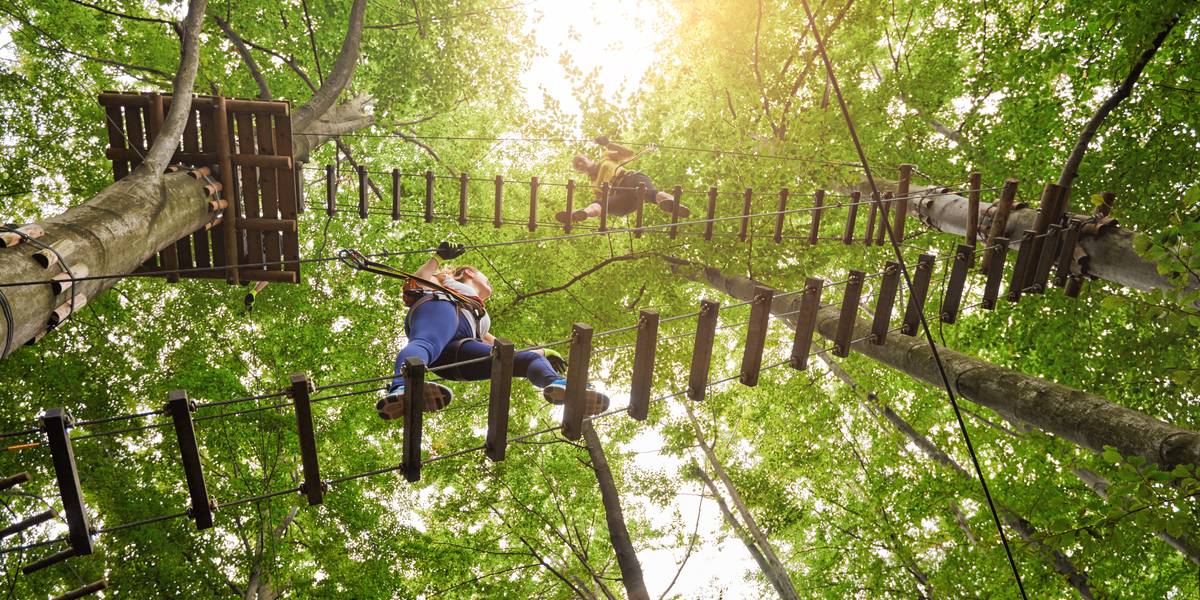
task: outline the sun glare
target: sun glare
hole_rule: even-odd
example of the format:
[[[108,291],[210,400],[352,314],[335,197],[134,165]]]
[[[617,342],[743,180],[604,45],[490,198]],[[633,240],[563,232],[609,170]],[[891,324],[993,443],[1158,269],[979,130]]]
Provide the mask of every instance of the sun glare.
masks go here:
[[[581,111],[578,102],[572,97],[572,86],[564,63],[585,74],[597,69],[597,79],[610,101],[623,106],[646,72],[670,40],[667,34],[674,19],[672,13],[658,3],[645,0],[608,0],[604,2],[588,2],[553,0],[535,0],[526,7],[526,29],[534,38],[539,51],[521,78],[528,105],[535,110],[544,108],[543,95],[548,96],[558,102],[565,113],[578,117]]]

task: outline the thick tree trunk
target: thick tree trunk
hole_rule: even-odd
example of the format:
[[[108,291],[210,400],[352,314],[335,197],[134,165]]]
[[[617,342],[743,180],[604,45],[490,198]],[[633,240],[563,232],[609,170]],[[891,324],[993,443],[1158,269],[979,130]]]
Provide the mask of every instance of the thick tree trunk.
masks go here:
[[[318,118],[307,121],[294,131],[293,140],[293,157],[298,162],[308,162],[312,151],[337,136],[368,127],[374,124],[374,115],[369,112],[373,97],[363,94],[354,97],[344,103],[333,106]]]
[[[1180,464],[1200,464],[1200,433],[1179,427],[1090,394],[1009,369],[939,346],[938,351],[950,381],[959,396],[997,411],[1009,414],[1050,434],[1061,437],[1089,450],[1100,452],[1107,446],[1112,446],[1125,456],[1140,456],[1166,470]],[[918,379],[939,387],[942,381],[928,345],[924,339],[890,335],[887,344],[880,346],[869,342],[870,323],[857,318],[851,338],[864,340],[852,345],[851,349]],[[727,275],[714,268],[704,268],[681,259],[666,257],[681,275],[709,285],[735,298],[751,301],[756,282],[744,277]],[[776,299],[770,311],[795,328],[800,299],[796,294]],[[833,339],[839,315],[838,306],[820,309],[817,318],[817,332],[824,337]]]
[[[1079,246],[1088,256],[1081,266],[1084,274],[1138,290],[1171,289],[1172,285],[1166,278],[1158,273],[1155,263],[1142,258],[1133,249],[1134,232],[1115,226],[1108,226],[1096,231],[1085,231],[1079,238]],[[968,222],[968,198],[946,192],[939,188],[912,187],[913,197],[909,199],[909,215],[940,231],[954,235],[965,236]],[[1024,230],[1032,228],[1038,212],[1032,208],[1012,209],[1004,235],[1011,240],[1019,240]],[[980,213],[991,207],[990,203],[980,201]],[[1191,281],[1189,289],[1200,289],[1200,281]],[[980,231],[980,240],[986,239],[987,231]]]
[[[616,485],[600,440],[590,421],[585,421],[582,428],[592,465],[601,493],[609,535],[622,577],[622,582],[630,600],[649,600],[649,596],[644,580],[643,573],[626,525]]]

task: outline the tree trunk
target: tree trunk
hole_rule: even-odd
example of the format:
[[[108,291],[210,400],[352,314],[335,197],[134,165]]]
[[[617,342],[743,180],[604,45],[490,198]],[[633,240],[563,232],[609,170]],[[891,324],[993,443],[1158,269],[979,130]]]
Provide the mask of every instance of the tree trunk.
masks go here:
[[[939,346],[938,351],[950,381],[959,396],[997,411],[1007,413],[1048,433],[1061,437],[1089,450],[1100,453],[1106,445],[1114,447],[1124,456],[1139,456],[1167,471],[1180,464],[1200,464],[1200,434],[1165,422],[1090,394],[1009,369]],[[880,346],[869,342],[870,323],[857,318],[852,338],[864,340],[853,344],[851,349],[911,376],[939,387],[942,381],[928,345],[924,339],[890,335],[887,344]],[[751,301],[756,282],[745,277],[727,275],[715,268],[685,269],[700,266],[678,258],[665,257],[682,276],[705,283],[735,298]],[[800,300],[798,294],[775,299],[770,311],[795,328]],[[827,338],[833,339],[839,316],[838,306],[821,308],[817,316],[817,332]]]
[[[622,575],[622,582],[630,600],[649,600],[649,595],[645,585],[642,569],[633,546],[624,518],[619,495],[600,440],[590,421],[585,421],[582,428],[592,465],[601,493],[610,540]]]
[[[1078,245],[1086,254],[1086,260],[1080,261],[1083,274],[1142,291],[1174,288],[1167,278],[1159,274],[1155,263],[1142,258],[1133,249],[1134,232],[1112,225],[1098,229],[1086,228],[1080,235]],[[909,199],[909,215],[940,231],[959,236],[966,236],[968,209],[968,198],[934,188],[912,186],[914,196]],[[1032,228],[1038,212],[1032,207],[1011,210],[1004,236],[1011,240],[1019,240],[1024,230]],[[1193,280],[1188,286],[1189,290],[1200,289],[1200,281]],[[981,214],[992,205],[981,201],[979,210]],[[980,231],[980,239],[986,239],[987,231]],[[1075,217],[1086,218],[1080,214]]]
[[[744,525],[755,541],[770,567],[771,573],[769,577],[776,586],[781,598],[794,599],[798,597],[786,568],[778,558],[768,539],[749,510],[733,482],[718,459],[711,445],[705,440],[690,404],[685,403],[684,407],[695,432],[695,438],[702,449],[709,463],[725,488],[742,519]]]

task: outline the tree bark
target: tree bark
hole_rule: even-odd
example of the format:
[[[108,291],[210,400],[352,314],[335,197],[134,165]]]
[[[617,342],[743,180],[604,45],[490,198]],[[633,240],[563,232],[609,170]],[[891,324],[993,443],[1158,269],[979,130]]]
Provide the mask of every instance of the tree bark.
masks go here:
[[[1159,274],[1155,263],[1142,258],[1133,249],[1134,232],[1112,225],[1098,228],[1088,227],[1081,233],[1078,244],[1087,256],[1080,264],[1083,274],[1142,291],[1174,288],[1167,278]],[[946,192],[939,188],[912,186],[913,195],[909,200],[909,215],[942,232],[965,237],[968,219],[968,198]],[[1011,210],[1004,236],[1011,240],[1019,240],[1024,230],[1033,228],[1038,211],[1030,207]],[[1193,280],[1188,287],[1189,291],[1200,289],[1200,280]],[[981,214],[992,205],[987,202],[980,202]],[[980,239],[986,238],[987,232],[982,231]],[[1073,215],[1077,218],[1086,219],[1084,215]]]
[[[1139,456],[1167,471],[1180,464],[1200,464],[1200,433],[1179,427],[1090,394],[1009,369],[939,346],[938,352],[954,390],[961,397],[994,410],[1007,413],[1049,434],[1061,437],[1089,450],[1100,453],[1106,445],[1114,447],[1124,456]],[[851,349],[913,377],[939,387],[942,381],[927,342],[923,339],[894,336],[882,347],[869,342],[870,323],[857,318],[852,338],[864,340],[851,345]],[[665,257],[679,274],[743,300],[751,300],[756,282],[745,277],[726,275],[719,270],[672,257]],[[797,317],[795,312],[801,303],[798,294],[775,299],[770,311],[795,328]],[[839,307],[831,306],[818,310],[816,332],[827,338],[833,339],[839,316]]]
[[[744,524],[764,556],[771,570],[770,577],[781,597],[787,599],[797,599],[798,597],[786,568],[775,553],[766,535],[758,525],[756,520],[750,512],[732,480],[703,436],[696,418],[689,404],[685,403],[684,407],[695,432],[695,438],[702,449],[708,461],[721,481]]]
[[[630,600],[649,600],[649,595],[644,581],[643,572],[626,525],[616,485],[600,440],[590,421],[585,421],[582,428],[588,452],[601,493],[609,537],[613,547],[622,576],[622,582]]]
[[[1200,549],[1193,545],[1192,536],[1187,535],[1181,536],[1174,536],[1164,531],[1160,530],[1155,532],[1156,537],[1162,540],[1195,564],[1200,566]],[[1085,468],[1076,468],[1072,471],[1086,486],[1103,499],[1108,500],[1107,490],[1109,483],[1105,478]]]
[[[306,131],[309,124],[325,114],[334,104],[348,86],[353,76],[359,58],[367,0],[354,0],[350,10],[348,29],[338,56],[326,80],[305,105],[295,111],[293,118],[293,131]]]
[[[70,269],[85,267],[91,275],[127,274],[155,253],[204,225],[210,218],[206,194],[200,182],[184,173],[163,174],[185,125],[198,63],[198,40],[207,0],[191,0],[183,26],[180,67],[174,82],[173,97],[185,100],[173,103],[164,120],[162,132],[148,150],[142,164],[130,175],[108,187],[81,205],[40,223],[46,234],[37,241],[53,247],[61,247],[60,253]],[[0,288],[11,308],[13,320],[0,323],[4,330],[0,339],[12,338],[12,347],[16,348],[45,330],[51,313],[60,305],[70,303],[73,297],[93,298],[114,285],[117,279],[99,279],[78,282],[59,299],[47,285],[25,285]],[[35,245],[26,243],[0,251],[0,282],[48,281],[59,269],[42,269],[30,256],[39,249]]]

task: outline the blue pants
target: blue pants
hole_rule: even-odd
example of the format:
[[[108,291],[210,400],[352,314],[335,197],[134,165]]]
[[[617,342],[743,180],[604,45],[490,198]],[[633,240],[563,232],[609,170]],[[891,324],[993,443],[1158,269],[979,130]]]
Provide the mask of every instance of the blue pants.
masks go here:
[[[467,317],[459,313],[458,307],[450,301],[435,299],[424,302],[413,310],[406,321],[405,330],[409,342],[396,357],[392,388],[403,385],[402,366],[408,357],[419,357],[427,366],[434,367],[489,356],[493,346],[473,338],[471,323]],[[513,372],[515,376],[525,377],[535,386],[544,387],[561,377],[541,353],[530,351],[514,353]],[[458,367],[436,371],[441,378],[453,380],[484,380],[491,377],[491,360],[480,361]],[[464,338],[463,342],[457,345],[457,350],[447,347]]]

